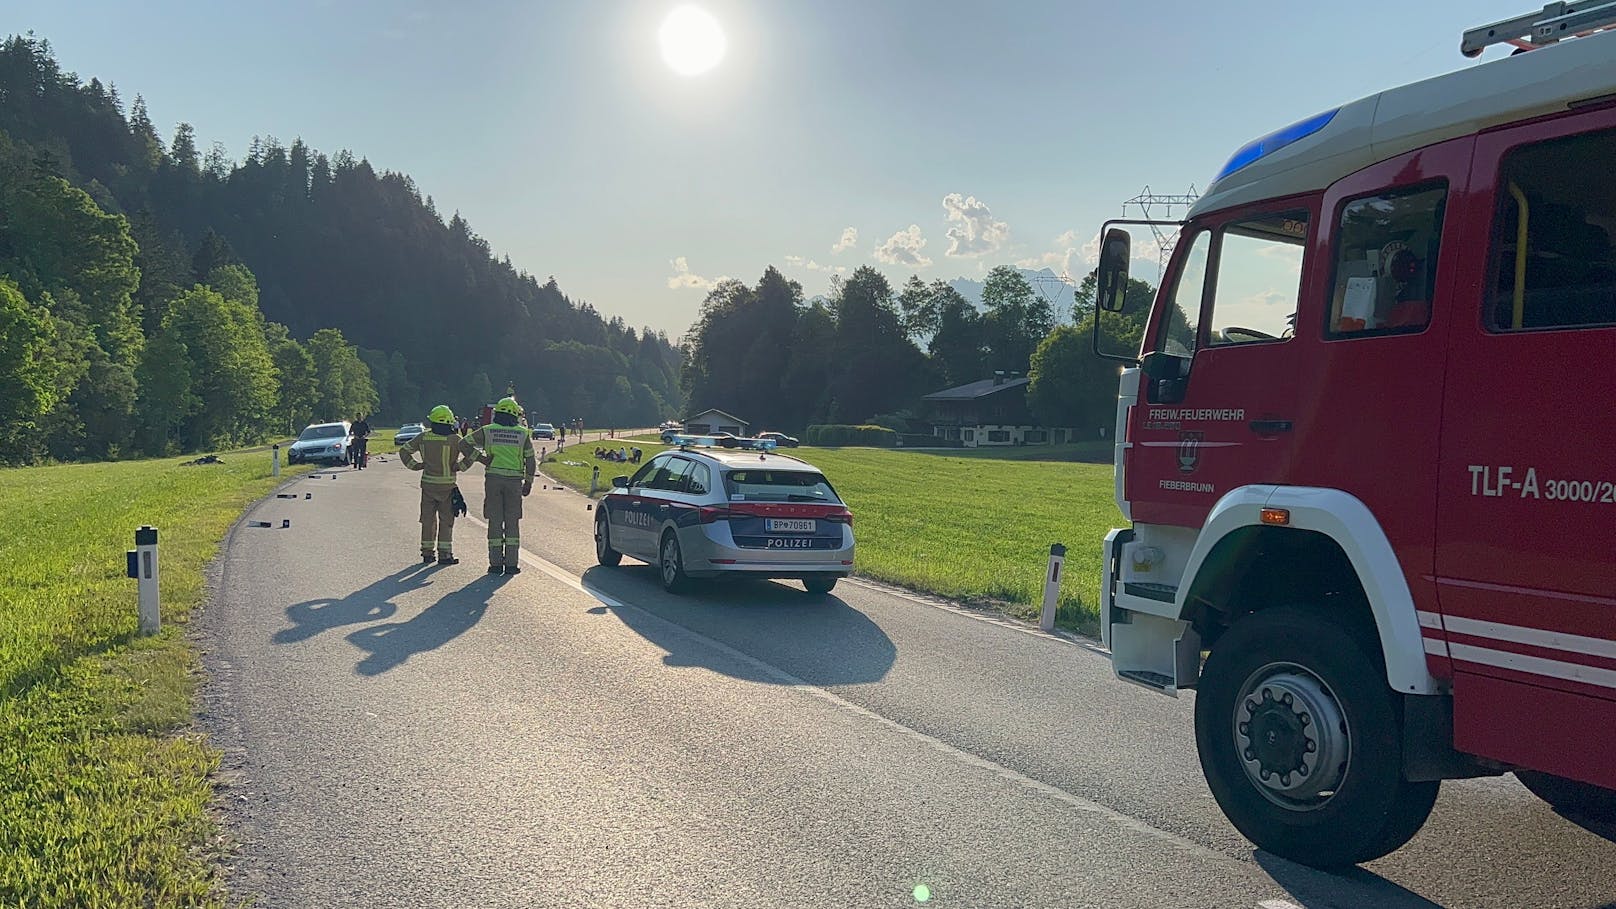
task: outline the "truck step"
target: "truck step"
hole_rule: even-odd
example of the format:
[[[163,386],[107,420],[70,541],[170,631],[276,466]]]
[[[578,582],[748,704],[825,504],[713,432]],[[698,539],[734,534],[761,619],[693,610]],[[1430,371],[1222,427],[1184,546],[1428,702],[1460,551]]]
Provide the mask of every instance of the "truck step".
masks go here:
[[[1145,582],[1137,582],[1123,584],[1124,593],[1157,601],[1171,603],[1176,602],[1177,586],[1168,584]]]
[[[1126,680],[1158,690],[1167,690],[1174,687],[1175,680],[1171,677],[1164,674],[1145,670],[1122,670],[1118,672],[1118,676]]]

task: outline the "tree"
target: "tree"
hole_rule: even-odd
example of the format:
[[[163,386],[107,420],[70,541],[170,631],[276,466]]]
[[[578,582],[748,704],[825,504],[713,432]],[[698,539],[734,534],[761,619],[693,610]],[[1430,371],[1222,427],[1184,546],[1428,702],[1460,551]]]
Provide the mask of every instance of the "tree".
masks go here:
[[[1086,434],[1114,424],[1118,389],[1118,363],[1100,358],[1093,352],[1093,316],[1092,312],[1085,321],[1076,326],[1060,325],[1044,339],[1032,356],[1028,392],[1028,406],[1042,424],[1049,427],[1072,427]],[[1112,313],[1101,313],[1100,323],[1106,349],[1138,349],[1140,327]]]
[[[279,386],[274,363],[265,341],[261,315],[243,304],[228,301],[214,290],[198,286],[182,295],[174,304],[165,327],[188,352],[193,391],[202,404],[182,426],[182,442],[189,449],[259,441],[273,424]]]
[[[959,292],[945,282],[939,280],[931,284],[929,306],[935,314],[932,318],[935,328],[929,343],[929,353],[949,387],[964,384],[983,378],[985,350],[982,316]]]
[[[196,282],[205,283],[212,272],[219,267],[231,265],[240,265],[241,261],[229,244],[224,238],[209,228],[203,236],[192,259],[192,269]]]
[[[378,402],[378,397],[371,379],[369,370],[359,358],[356,349],[347,343],[340,330],[327,328],[316,332],[308,343],[308,350],[314,362],[317,400],[315,409],[317,419],[337,420],[373,412]]]
[[[30,305],[14,282],[0,278],[0,463],[14,464],[28,461],[41,447],[37,434],[40,420],[55,408],[62,395],[57,382],[59,367],[51,355],[58,344],[53,317],[42,308]]]
[[[135,429],[135,442],[141,452],[156,456],[166,454],[180,443],[179,430],[201,405],[201,400],[192,392],[191,365],[187,349],[171,332],[163,332],[148,340],[135,375],[139,390],[137,400],[138,424]]]
[[[987,365],[989,369],[1020,373],[1027,371],[1032,352],[1053,326],[1054,319],[1049,304],[1038,295],[1017,268],[1010,266],[997,266],[988,273],[983,292],[983,302],[987,309],[983,324],[987,350]]]
[[[292,432],[312,421],[318,401],[317,380],[314,360],[304,346],[291,337],[285,326],[272,322],[265,325],[265,339],[277,372],[278,389],[275,419],[277,428]]]

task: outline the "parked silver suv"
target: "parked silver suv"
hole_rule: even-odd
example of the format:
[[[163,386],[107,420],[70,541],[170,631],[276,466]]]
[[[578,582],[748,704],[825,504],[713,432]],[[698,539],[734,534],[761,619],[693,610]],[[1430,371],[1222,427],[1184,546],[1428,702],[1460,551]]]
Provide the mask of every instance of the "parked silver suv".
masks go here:
[[[672,593],[686,590],[692,579],[734,575],[801,580],[810,594],[826,594],[854,569],[853,516],[819,469],[797,458],[768,451],[688,447],[656,455],[631,477],[618,477],[597,510],[595,537],[598,562],[615,567],[625,554],[657,566],[663,586]]]

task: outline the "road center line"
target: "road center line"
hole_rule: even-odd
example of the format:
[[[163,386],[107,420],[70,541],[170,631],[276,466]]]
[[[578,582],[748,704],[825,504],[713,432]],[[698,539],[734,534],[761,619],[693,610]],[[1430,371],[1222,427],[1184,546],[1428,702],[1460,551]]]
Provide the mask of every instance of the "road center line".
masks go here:
[[[1139,819],[1036,779],[957,747],[945,741],[897,722],[799,678],[775,666],[640,607],[625,603],[597,589],[566,569],[532,553],[524,547],[520,551],[520,559],[566,586],[617,610],[633,610],[641,615],[755,670],[779,684],[786,685],[843,711],[881,725],[921,743],[961,764],[990,773],[1008,782],[1109,822],[1119,828],[1154,838],[1196,858],[1213,861],[1249,872],[1250,866],[1240,860],[1173,833],[1154,827]],[[485,528],[487,523],[468,515],[465,519]]]

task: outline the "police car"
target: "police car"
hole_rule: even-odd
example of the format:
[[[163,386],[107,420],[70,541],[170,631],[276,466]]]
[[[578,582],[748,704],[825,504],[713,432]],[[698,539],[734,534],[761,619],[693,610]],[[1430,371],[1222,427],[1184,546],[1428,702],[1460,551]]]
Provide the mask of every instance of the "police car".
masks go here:
[[[595,527],[597,559],[603,566],[617,566],[625,554],[658,567],[663,588],[676,593],[689,589],[692,579],[734,576],[801,580],[810,594],[826,594],[854,569],[853,515],[818,469],[800,459],[775,452],[772,442],[747,439],[748,447],[723,447],[718,438],[678,436],[680,448],[654,456],[631,477],[617,477],[598,509]]]

